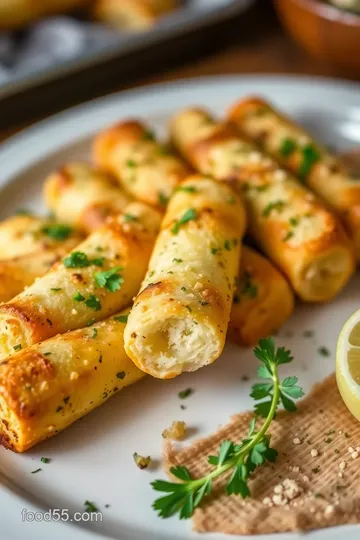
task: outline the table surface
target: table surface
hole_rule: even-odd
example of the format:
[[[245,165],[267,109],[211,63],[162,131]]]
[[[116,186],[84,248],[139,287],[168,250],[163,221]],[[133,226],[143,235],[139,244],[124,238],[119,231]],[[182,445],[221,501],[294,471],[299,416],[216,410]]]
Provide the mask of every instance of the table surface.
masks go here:
[[[207,75],[264,73],[289,74],[313,74],[332,77],[336,76],[331,67],[311,57],[294,43],[282,28],[274,12],[270,0],[258,0],[254,7],[246,14],[235,18],[206,31],[206,35],[197,46],[189,51],[179,51],[175,58],[164,62],[156,62],[144,69],[135,69],[135,74],[130,75],[126,81],[117,81],[116,76],[111,76],[111,83],[98,88],[91,94],[92,98],[120,90],[177,79]],[[68,107],[89,99],[88,95],[75,96],[66,101],[66,106],[55,101],[43,111],[37,112],[35,116],[0,130],[0,141],[39,120]]]

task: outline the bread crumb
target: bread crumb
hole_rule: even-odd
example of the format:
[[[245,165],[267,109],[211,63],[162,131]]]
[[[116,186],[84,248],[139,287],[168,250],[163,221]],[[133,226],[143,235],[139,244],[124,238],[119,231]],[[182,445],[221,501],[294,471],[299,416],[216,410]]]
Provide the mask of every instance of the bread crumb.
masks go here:
[[[144,469],[148,468],[151,462],[151,457],[149,456],[145,457],[140,455],[135,452],[134,451],[133,456],[134,461],[138,468],[143,470]]]
[[[341,461],[339,464],[339,468],[341,471],[345,470],[346,466],[346,462],[345,461]]]
[[[40,385],[40,391],[43,392],[47,390],[48,390],[49,386],[48,381],[42,381]]]
[[[185,422],[181,421],[173,421],[171,426],[163,431],[162,433],[162,437],[166,439],[177,440],[183,440],[185,436],[186,428],[186,426]]]
[[[301,440],[297,437],[293,439],[293,444],[297,445],[301,444]]]
[[[317,457],[318,455],[318,450],[314,448],[310,450],[312,451],[310,452],[312,457]]]
[[[73,370],[70,374],[70,380],[76,380],[80,377],[79,376],[78,372],[74,371]]]
[[[325,509],[325,515],[328,516],[333,514],[335,509],[333,505],[328,505]]]
[[[359,453],[356,451],[355,451],[351,453],[351,457],[353,460],[358,458],[359,457]]]

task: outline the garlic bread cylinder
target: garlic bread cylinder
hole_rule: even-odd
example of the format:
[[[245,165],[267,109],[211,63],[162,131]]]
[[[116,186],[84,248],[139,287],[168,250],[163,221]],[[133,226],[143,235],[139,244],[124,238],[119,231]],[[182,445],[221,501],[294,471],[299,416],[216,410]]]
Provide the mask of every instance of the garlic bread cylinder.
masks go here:
[[[229,113],[228,117],[243,133],[276,159],[282,166],[288,169],[332,207],[343,220],[356,246],[357,259],[360,260],[360,177],[351,174],[343,163],[312,138],[310,134],[274,108],[266,101],[260,98],[255,97],[245,99],[235,104]]]
[[[145,30],[151,28],[160,18],[176,9],[179,5],[179,0],[94,0],[93,13],[95,18],[107,24],[123,30]]]
[[[41,250],[63,250],[63,246],[68,250],[81,241],[82,237],[79,231],[77,231],[65,224],[57,223],[52,220],[31,215],[17,215],[0,222],[0,260],[21,256],[37,252]]]
[[[243,246],[242,251],[240,270],[235,291],[230,318],[228,336],[241,345],[248,346],[253,346],[262,338],[268,337],[288,320],[294,309],[294,295],[287,281],[277,269],[266,258],[247,246]]]
[[[287,277],[295,291],[302,300],[312,302],[320,302],[330,300],[342,289],[354,271],[355,265],[354,247],[336,216],[311,192],[291,175],[278,167],[277,163],[242,138],[235,129],[228,125],[215,121],[207,111],[200,109],[189,109],[179,113],[172,121],[171,134],[174,144],[188,161],[202,173],[210,175],[219,180],[232,182],[242,190],[247,208],[250,234],[267,255]]]
[[[235,279],[238,273],[242,237],[245,225],[245,212],[241,200],[228,186],[200,176],[191,176],[183,183],[170,200],[154,249],[146,276],[132,309],[124,335],[126,352],[138,367],[152,376],[163,379],[175,377],[185,371],[193,371],[215,361],[221,353],[224,345],[230,315]]]
[[[23,452],[39,442],[52,436],[68,426],[103,403],[115,393],[141,379],[144,375],[124,353],[123,336],[128,311],[121,314],[88,327],[56,336],[18,352],[0,365],[0,443],[15,452]]]
[[[78,162],[69,164],[49,175],[45,182],[43,191],[45,204],[53,213],[56,220],[75,226],[85,231],[90,232],[102,225],[107,217],[122,213],[131,199],[120,188],[117,182],[105,172],[89,164]]]
[[[174,189],[190,172],[180,158],[173,155],[156,140],[154,135],[141,123],[134,121],[125,121],[107,129],[97,135],[94,140],[93,149],[93,154],[96,164],[114,175],[126,191],[136,199],[159,208],[164,209]]]
[[[146,271],[148,262],[160,223],[160,216],[157,211],[141,203],[131,203],[127,208],[127,216],[131,216],[131,221],[126,220],[121,216],[114,218],[101,228],[96,230],[81,244],[58,263],[46,274],[9,302],[0,306],[0,358],[57,334],[83,327],[104,318],[129,305],[133,297],[137,292]]]
[[[52,266],[64,256],[70,250],[80,243],[83,238],[77,237],[73,234],[70,238],[62,242],[57,249],[44,249],[18,257],[14,257],[10,259],[0,260],[0,302],[5,302],[22,292],[25,288],[33,283],[35,279],[42,276],[51,269]]]

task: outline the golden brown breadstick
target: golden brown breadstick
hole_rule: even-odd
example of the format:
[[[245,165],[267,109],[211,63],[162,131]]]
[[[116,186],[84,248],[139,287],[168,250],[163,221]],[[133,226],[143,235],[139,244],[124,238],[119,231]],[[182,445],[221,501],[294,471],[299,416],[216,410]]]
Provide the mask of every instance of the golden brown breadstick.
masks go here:
[[[128,310],[123,313],[87,328],[56,336],[18,352],[0,365],[0,443],[16,452],[23,452],[39,442],[54,435],[103,403],[116,392],[145,376],[124,353],[123,336]]]
[[[42,17],[57,14],[64,13],[76,8],[89,4],[90,0],[41,0],[37,1],[31,0],[1,0],[0,5],[0,29],[7,29],[5,30],[19,28]]]
[[[65,224],[55,222],[51,220],[31,215],[17,215],[0,222],[0,260],[26,255],[41,251],[63,250],[63,245],[68,250],[81,241],[82,237],[80,233]]]
[[[38,251],[10,259],[0,260],[0,303],[5,302],[22,292],[25,288],[33,283],[35,279],[42,276],[59,260],[69,251],[81,242],[82,237],[73,233],[68,239],[61,242],[57,249],[42,249]]]
[[[96,164],[114,174],[124,188],[136,199],[163,209],[166,205],[174,189],[190,172],[180,158],[170,154],[161,144],[157,142],[154,135],[141,123],[134,121],[126,121],[109,128],[98,134],[94,141],[93,153]]]
[[[231,110],[228,117],[245,135],[258,144],[267,152],[271,154],[279,163],[298,177],[334,209],[343,220],[356,246],[357,259],[360,260],[360,177],[352,175],[341,161],[331,154],[322,146],[306,131],[270,105],[267,101],[256,97],[251,97],[236,103]]]
[[[190,177],[182,184],[170,200],[141,290],[134,303],[125,332],[125,350],[139,368],[153,376],[164,379],[175,377],[184,371],[193,371],[213,362],[220,356],[224,345],[231,308],[235,279],[238,273],[241,240],[245,224],[245,212],[240,198],[233,193],[230,187],[199,175]]]
[[[211,175],[219,180],[232,181],[242,190],[248,211],[250,233],[270,259],[282,270],[301,299],[312,302],[329,300],[337,294],[347,282],[354,270],[355,260],[353,245],[345,233],[339,220],[304,186],[288,173],[280,169],[275,161],[258,151],[256,147],[242,139],[236,130],[228,125],[215,121],[207,111],[200,109],[187,109],[174,117],[171,126],[171,133],[174,144],[186,159],[203,174]]]
[[[93,9],[94,17],[99,20],[120,29],[131,30],[144,30],[153,26],[160,18],[176,9],[179,5],[179,0],[95,0]]]
[[[228,334],[230,338],[241,345],[250,346],[254,345],[262,338],[267,337],[280,328],[293,312],[294,304],[294,296],[290,287],[286,280],[282,275],[266,258],[247,246],[243,246],[239,276],[232,306]]]
[[[123,212],[130,199],[120,188],[118,184],[111,176],[90,164],[78,162],[68,164],[49,176],[44,185],[44,197],[45,203],[53,213],[56,220],[73,225],[88,232],[92,231],[104,223],[106,218]]]
[[[82,243],[46,274],[23,292],[7,303],[0,306],[0,359],[16,351],[60,333],[82,327],[104,318],[129,305],[133,297],[137,292],[145,274],[148,262],[160,223],[160,216],[157,211],[141,203],[131,203],[127,209],[127,218],[120,216],[108,221],[106,225],[95,231]]]

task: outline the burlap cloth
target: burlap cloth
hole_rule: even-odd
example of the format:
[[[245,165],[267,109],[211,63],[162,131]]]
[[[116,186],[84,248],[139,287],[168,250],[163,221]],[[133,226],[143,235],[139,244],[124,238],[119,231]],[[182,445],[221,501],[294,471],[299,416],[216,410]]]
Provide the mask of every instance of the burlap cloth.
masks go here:
[[[320,528],[343,524],[360,522],[360,448],[356,451],[360,444],[360,423],[353,418],[344,405],[336,387],[335,375],[331,375],[314,389],[299,405],[296,413],[280,412],[270,430],[272,437],[272,446],[279,451],[277,463],[266,465],[255,471],[249,483],[253,498],[245,500],[236,495],[224,496],[225,477],[214,486],[213,494],[194,512],[193,527],[197,532],[218,532],[232,534],[260,534]],[[208,438],[200,440],[185,448],[179,449],[168,442],[165,447],[165,464],[167,468],[179,464],[187,466],[195,478],[203,475],[211,468],[207,463],[207,455],[218,453],[220,442],[225,439],[240,441],[246,434],[252,413],[243,413],[233,417],[230,422]],[[294,489],[289,490],[291,500],[285,503],[287,490],[280,485],[285,479],[285,486],[290,483],[287,479],[294,480],[299,492],[294,498]],[[280,506],[278,497],[273,500],[276,493],[280,494]]]

